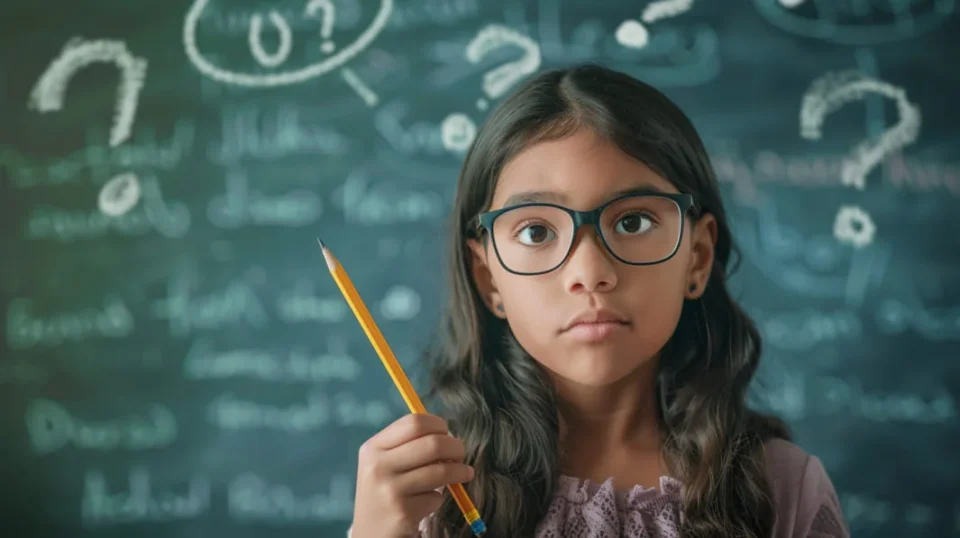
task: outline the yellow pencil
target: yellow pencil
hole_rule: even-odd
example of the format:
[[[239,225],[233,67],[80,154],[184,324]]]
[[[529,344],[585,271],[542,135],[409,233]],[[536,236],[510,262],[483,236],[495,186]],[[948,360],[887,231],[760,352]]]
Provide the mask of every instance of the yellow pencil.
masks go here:
[[[328,267],[335,281],[365,333],[381,360],[411,412],[423,414],[427,413],[423,404],[363,302],[346,272],[333,254],[325,246],[323,242],[318,238],[319,245]],[[447,486],[475,535],[480,536],[485,532],[486,526],[462,484],[456,483]]]

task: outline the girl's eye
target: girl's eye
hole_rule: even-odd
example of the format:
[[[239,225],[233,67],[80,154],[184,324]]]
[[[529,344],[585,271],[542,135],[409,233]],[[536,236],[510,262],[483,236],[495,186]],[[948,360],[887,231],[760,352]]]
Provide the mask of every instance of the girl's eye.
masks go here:
[[[652,227],[653,223],[649,216],[638,213],[636,214],[629,214],[622,217],[617,221],[615,228],[615,232],[635,235],[644,233]]]
[[[532,224],[522,228],[517,235],[521,243],[531,246],[536,246],[541,245],[553,239],[556,235],[548,228],[539,224]]]

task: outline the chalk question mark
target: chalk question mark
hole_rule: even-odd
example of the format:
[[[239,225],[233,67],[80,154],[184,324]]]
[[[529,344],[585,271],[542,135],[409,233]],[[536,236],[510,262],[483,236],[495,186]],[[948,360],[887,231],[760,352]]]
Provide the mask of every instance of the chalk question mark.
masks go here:
[[[477,64],[490,52],[501,48],[514,46],[520,48],[524,53],[520,59],[506,63],[484,74],[482,87],[484,93],[491,99],[498,98],[525,76],[535,72],[541,64],[541,55],[539,45],[531,39],[502,24],[492,24],[481,29],[466,47],[466,57],[472,64]],[[452,113],[443,120],[441,127],[442,143],[447,150],[457,152],[465,151],[471,144],[476,134],[477,126],[470,117],[462,113]],[[477,108],[485,111],[489,103],[482,98],[477,100]]]
[[[135,118],[140,92],[145,80],[147,63],[145,59],[133,56],[122,41],[106,40],[89,41],[76,37],[67,41],[60,55],[51,63],[38,80],[31,92],[28,107],[43,113],[63,110],[65,93],[72,77],[80,70],[94,63],[113,63],[121,71],[115,107],[115,114],[110,134],[109,145],[116,148],[129,139]],[[131,172],[121,172],[105,183],[98,194],[98,208],[104,215],[119,216],[133,208],[140,199],[141,187],[138,178]]]
[[[693,7],[693,0],[660,0],[651,3],[644,9],[641,18],[644,23],[630,19],[623,21],[615,32],[615,37],[618,42],[625,47],[641,49],[649,43],[649,33],[643,23],[652,24],[652,23],[665,18],[675,17],[688,11]]]
[[[821,127],[827,115],[853,101],[863,99],[869,93],[875,93],[896,101],[900,122],[883,132],[877,143],[861,142],[842,163],[841,178],[843,185],[865,190],[867,176],[887,155],[914,142],[918,138],[921,122],[920,109],[908,101],[905,91],[888,83],[874,79],[859,71],[852,70],[826,74],[815,80],[804,95],[800,112],[801,136],[809,140],[821,139],[822,133]],[[872,243],[876,228],[869,214],[858,206],[848,205],[840,208],[834,223],[834,236],[841,242],[849,244],[857,248],[862,248]]]
[[[332,0],[310,0],[305,9],[306,16],[311,17],[315,17],[318,11],[322,11],[321,26],[321,37],[325,40],[321,45],[321,50],[326,54],[332,53],[335,49],[335,45],[330,39],[333,28],[335,17],[335,7]]]

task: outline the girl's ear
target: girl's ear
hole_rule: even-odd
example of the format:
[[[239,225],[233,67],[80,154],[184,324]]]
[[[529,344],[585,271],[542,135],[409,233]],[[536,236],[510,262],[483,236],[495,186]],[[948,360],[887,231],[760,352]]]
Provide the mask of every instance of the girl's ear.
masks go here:
[[[480,296],[488,309],[496,316],[504,318],[504,310],[502,301],[489,266],[486,246],[483,241],[475,239],[468,239],[467,244],[470,251],[470,269],[473,280]]]
[[[692,250],[687,273],[687,280],[684,294],[687,299],[697,299],[703,295],[712,270],[715,256],[715,247],[718,233],[716,219],[711,213],[704,213],[696,222],[692,228],[691,240]]]

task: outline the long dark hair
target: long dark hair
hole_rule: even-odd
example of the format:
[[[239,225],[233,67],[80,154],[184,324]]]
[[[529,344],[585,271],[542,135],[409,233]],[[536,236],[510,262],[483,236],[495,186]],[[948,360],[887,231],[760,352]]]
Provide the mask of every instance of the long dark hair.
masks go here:
[[[436,345],[428,352],[429,382],[427,397],[441,406],[454,435],[463,440],[476,475],[466,486],[494,538],[533,537],[538,524],[547,511],[558,480],[559,426],[554,388],[542,368],[519,346],[507,323],[488,312],[473,283],[466,240],[473,219],[489,207],[500,171],[515,154],[535,141],[560,138],[587,127],[658,172],[681,191],[694,195],[700,214],[709,213],[716,217],[718,232],[714,265],[704,295],[685,302],[676,331],[661,353],[657,382],[660,421],[665,440],[663,449],[671,475],[683,482],[684,537],[769,537],[775,516],[761,445],[771,437],[791,438],[783,421],[746,408],[746,393],[761,356],[761,340],[755,325],[730,296],[726,284],[735,250],[712,167],[702,142],[688,118],[663,93],[625,74],[592,63],[543,72],[525,82],[488,117],[464,159],[450,222],[447,267],[449,288]],[[432,536],[468,537],[471,533],[455,503],[449,497],[431,519]]]

